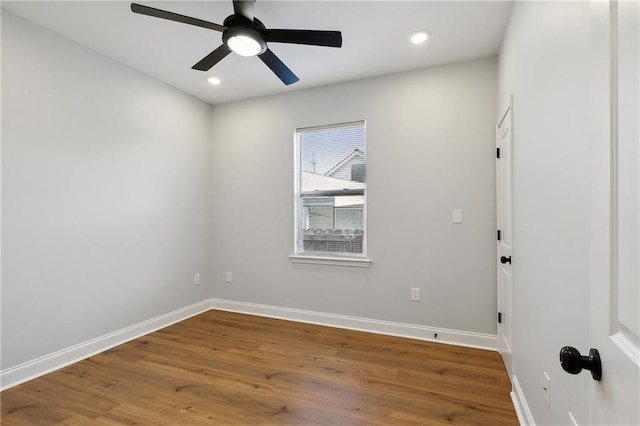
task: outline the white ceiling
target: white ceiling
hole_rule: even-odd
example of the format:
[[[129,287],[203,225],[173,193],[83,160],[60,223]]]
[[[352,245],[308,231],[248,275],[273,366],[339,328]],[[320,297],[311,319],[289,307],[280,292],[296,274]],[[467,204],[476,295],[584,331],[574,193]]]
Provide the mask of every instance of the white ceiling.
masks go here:
[[[255,15],[269,28],[336,30],[342,31],[343,48],[333,48],[272,43],[268,46],[301,80],[287,87],[256,57],[246,58],[231,54],[206,73],[190,69],[193,65],[221,44],[221,32],[132,13],[129,2],[119,1],[2,1],[3,8],[63,35],[144,73],[154,77],[207,102],[215,104],[433,66],[495,55],[499,50],[508,19],[511,3],[506,1],[284,1],[256,0]],[[142,4],[221,24],[233,11],[231,0],[201,1],[159,1],[137,0]],[[425,44],[416,46],[408,41],[409,34],[417,30],[427,30],[433,35]],[[205,79],[214,75],[223,81],[219,86],[211,86]]]

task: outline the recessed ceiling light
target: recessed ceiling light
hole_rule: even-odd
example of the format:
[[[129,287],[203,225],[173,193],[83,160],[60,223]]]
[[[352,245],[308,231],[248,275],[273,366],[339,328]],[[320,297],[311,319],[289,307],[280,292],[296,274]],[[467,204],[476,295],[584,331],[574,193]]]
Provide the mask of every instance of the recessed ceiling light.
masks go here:
[[[215,77],[208,77],[207,80],[210,84],[214,85],[218,85],[222,82],[221,81],[219,78]]]
[[[411,42],[415,44],[419,44],[423,43],[428,39],[430,35],[429,32],[425,31],[419,31],[412,34],[411,34],[410,38]]]

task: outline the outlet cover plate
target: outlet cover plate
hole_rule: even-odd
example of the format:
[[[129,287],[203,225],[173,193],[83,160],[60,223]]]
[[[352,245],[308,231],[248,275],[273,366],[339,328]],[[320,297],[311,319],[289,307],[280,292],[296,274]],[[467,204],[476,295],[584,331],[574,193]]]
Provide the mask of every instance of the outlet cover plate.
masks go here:
[[[452,210],[452,223],[457,224],[459,224],[463,223],[462,216],[462,209],[456,209]]]
[[[418,288],[411,288],[411,300],[414,301],[420,301],[420,289]]]

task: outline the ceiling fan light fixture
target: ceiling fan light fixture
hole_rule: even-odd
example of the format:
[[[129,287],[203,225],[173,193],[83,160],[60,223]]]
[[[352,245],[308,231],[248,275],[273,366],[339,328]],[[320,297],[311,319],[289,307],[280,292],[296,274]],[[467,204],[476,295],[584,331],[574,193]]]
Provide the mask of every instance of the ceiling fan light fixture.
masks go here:
[[[267,48],[266,43],[260,33],[254,29],[242,26],[228,28],[223,34],[223,41],[229,49],[239,55],[247,57],[259,55],[265,52]]]
[[[225,18],[223,25],[184,15],[135,3],[131,3],[131,11],[134,13],[186,24],[221,32],[223,44],[216,48],[191,67],[194,70],[207,72],[223,59],[233,52],[243,56],[256,56],[287,86],[300,80],[267,46],[267,40],[271,42],[333,47],[338,48],[342,46],[342,36],[340,31],[273,29],[267,29],[261,21],[254,16],[254,0],[233,0],[234,13]],[[208,81],[214,85],[220,82]]]
[[[430,34],[428,31],[418,31],[413,33],[409,36],[410,40],[413,44],[421,44],[423,43],[429,38]]]
[[[230,37],[227,43],[229,48],[236,53],[242,56],[249,57],[258,55],[262,50],[261,46],[257,41],[252,38],[248,36],[242,35]]]

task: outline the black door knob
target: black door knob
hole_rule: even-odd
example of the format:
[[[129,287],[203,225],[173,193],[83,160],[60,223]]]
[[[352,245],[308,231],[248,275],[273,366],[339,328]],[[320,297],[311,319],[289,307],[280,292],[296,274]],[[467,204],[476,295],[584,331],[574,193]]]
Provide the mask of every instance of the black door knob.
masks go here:
[[[602,376],[602,371],[601,360],[597,349],[590,349],[588,356],[582,356],[576,348],[568,346],[564,346],[560,351],[560,360],[562,368],[567,372],[571,374],[578,374],[584,369],[591,371],[592,378],[597,381],[600,381]]]
[[[503,256],[501,256],[500,260],[502,264],[506,264],[507,263],[511,264],[511,256],[507,257]]]

